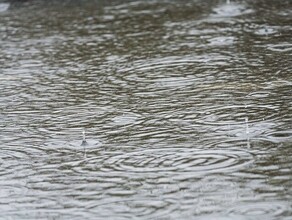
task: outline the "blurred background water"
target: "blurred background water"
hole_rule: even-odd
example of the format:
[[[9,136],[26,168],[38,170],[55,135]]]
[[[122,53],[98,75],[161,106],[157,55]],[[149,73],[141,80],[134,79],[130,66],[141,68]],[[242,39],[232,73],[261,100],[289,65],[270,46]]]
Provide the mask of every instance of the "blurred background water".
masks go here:
[[[126,0],[56,1],[6,1],[0,0],[0,214],[2,219],[131,219],[291,219],[292,213],[292,97],[291,57],[292,5],[291,0],[247,0],[243,1],[203,0],[130,1]],[[86,131],[88,145],[84,149],[81,145],[83,127]]]

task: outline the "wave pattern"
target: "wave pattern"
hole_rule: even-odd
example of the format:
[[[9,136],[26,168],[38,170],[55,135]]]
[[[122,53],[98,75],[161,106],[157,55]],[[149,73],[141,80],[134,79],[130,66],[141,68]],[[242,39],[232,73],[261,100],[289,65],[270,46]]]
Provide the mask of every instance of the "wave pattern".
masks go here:
[[[291,143],[292,139],[291,116],[291,51],[289,13],[286,1],[256,1],[236,2],[209,1],[203,4],[196,1],[186,1],[184,5],[177,1],[95,1],[78,2],[36,1],[0,3],[0,19],[3,24],[0,28],[0,132],[0,214],[10,219],[57,219],[61,218],[82,219],[200,219],[237,218],[288,219],[291,215]],[[85,129],[87,145],[82,147],[82,129]]]

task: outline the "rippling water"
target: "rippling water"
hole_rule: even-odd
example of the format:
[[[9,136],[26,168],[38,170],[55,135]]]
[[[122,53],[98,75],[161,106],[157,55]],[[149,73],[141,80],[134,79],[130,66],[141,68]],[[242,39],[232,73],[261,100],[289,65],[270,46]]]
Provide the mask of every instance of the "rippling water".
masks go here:
[[[31,1],[0,1],[0,129],[0,204],[1,216],[5,219],[117,219],[292,219],[292,163],[291,154],[292,138],[291,15],[291,1],[223,1],[217,0],[199,1],[97,1]],[[88,146],[81,147],[83,127],[86,131]]]

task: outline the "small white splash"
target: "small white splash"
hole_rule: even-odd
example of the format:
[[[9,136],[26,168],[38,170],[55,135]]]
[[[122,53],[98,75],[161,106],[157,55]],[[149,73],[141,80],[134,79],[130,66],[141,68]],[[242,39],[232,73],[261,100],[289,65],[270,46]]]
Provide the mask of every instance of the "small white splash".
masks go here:
[[[249,135],[250,137],[249,132],[248,117],[245,118],[246,129],[246,133],[247,145],[249,149],[250,147],[250,139]]]
[[[0,3],[0,12],[2,12],[7,11],[10,5],[9,3]]]
[[[232,17],[239,16],[245,14],[247,14],[253,12],[251,9],[247,9],[244,5],[232,2],[231,2],[227,0],[225,4],[220,5],[212,10],[216,13],[212,15],[216,17]]]
[[[220,36],[222,37],[217,37],[207,40],[210,42],[209,45],[214,46],[221,46],[232,45],[234,43],[235,39],[234,37],[230,36]]]
[[[264,36],[273,35],[271,34],[276,34],[278,32],[276,28],[274,27],[270,27],[266,26],[268,27],[262,27],[258,29],[254,32],[256,35]]]
[[[248,122],[248,117],[245,118],[246,126],[246,131],[247,137],[249,135],[249,131]]]
[[[85,133],[85,129],[83,127],[82,135],[83,133],[83,141],[86,141]]]
[[[82,136],[83,134],[83,139],[81,145],[82,146],[84,147],[84,156],[86,159],[86,145],[88,145],[87,140],[86,142],[85,130],[83,127]]]

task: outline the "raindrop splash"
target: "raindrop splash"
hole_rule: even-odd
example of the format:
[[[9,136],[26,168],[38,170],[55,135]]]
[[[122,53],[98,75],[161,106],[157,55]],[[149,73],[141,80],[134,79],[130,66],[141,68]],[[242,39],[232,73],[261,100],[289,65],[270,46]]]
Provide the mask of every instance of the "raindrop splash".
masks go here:
[[[86,148],[85,148],[88,144],[86,140],[85,131],[84,127],[82,133],[83,136],[83,139],[81,145],[82,146],[84,147],[84,157],[86,157]]]
[[[250,144],[249,131],[248,121],[248,117],[245,118],[246,130],[246,134],[247,144],[248,148],[250,148]]]

